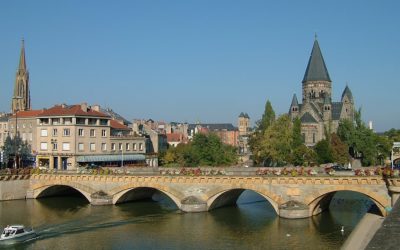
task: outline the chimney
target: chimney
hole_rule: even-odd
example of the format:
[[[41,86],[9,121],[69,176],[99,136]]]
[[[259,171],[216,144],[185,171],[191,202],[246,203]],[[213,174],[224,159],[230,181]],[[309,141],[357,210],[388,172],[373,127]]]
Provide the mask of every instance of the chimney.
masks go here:
[[[81,104],[81,109],[85,112],[89,111],[88,110],[88,106],[86,102],[82,103]]]
[[[95,111],[100,112],[100,105],[96,104],[97,105],[93,105],[92,104],[91,109]]]

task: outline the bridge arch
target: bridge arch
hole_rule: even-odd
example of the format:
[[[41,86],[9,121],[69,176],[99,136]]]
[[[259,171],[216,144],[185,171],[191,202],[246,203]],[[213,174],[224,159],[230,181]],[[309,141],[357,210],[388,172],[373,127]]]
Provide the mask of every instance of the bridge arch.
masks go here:
[[[49,191],[50,189],[54,189],[58,187],[65,187],[73,189],[77,191],[85,197],[90,204],[91,202],[91,194],[95,193],[95,190],[79,183],[70,182],[72,183],[58,182],[53,182],[51,183],[40,183],[32,186],[33,196],[34,199],[39,198],[43,195],[45,196],[46,191]],[[54,192],[57,193],[57,191]]]
[[[158,191],[164,194],[174,202],[178,208],[181,208],[181,199],[183,199],[183,195],[180,193],[176,191],[163,186],[157,185],[142,185],[134,183],[130,183],[116,188],[111,190],[109,193],[113,198],[112,201],[113,204],[117,204],[123,196],[127,194],[133,190],[146,189],[153,189]]]
[[[220,207],[228,205],[233,205],[237,200],[243,191],[247,190],[252,191],[260,195],[266,199],[271,205],[275,211],[278,216],[279,214],[279,206],[282,202],[280,197],[266,190],[252,187],[243,186],[241,187],[233,187],[217,189],[213,193],[209,193],[206,198],[208,211]]]
[[[391,200],[389,196],[384,196],[375,192],[370,191],[363,188],[353,187],[332,188],[328,188],[314,192],[310,195],[305,198],[305,204],[309,205],[310,211],[310,216],[318,214],[320,212],[329,205],[330,201],[335,193],[341,191],[350,191],[362,194],[366,196],[376,205],[383,216],[387,216],[386,207],[391,207]]]

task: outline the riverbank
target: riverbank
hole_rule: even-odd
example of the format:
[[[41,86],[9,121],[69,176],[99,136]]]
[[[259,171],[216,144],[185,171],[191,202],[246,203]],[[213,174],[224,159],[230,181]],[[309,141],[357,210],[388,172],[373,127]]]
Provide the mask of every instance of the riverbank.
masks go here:
[[[381,226],[384,220],[384,217],[369,213],[366,213],[359,223],[357,225],[345,242],[341,248],[341,250],[361,250],[365,249],[368,244],[374,236],[375,234]]]

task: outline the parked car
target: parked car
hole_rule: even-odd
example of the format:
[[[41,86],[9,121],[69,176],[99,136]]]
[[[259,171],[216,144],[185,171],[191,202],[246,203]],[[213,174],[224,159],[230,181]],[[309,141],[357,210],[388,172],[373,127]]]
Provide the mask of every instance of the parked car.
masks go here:
[[[326,168],[326,170],[342,171],[352,171],[352,169],[339,164],[334,164],[336,165],[332,165],[331,167]]]

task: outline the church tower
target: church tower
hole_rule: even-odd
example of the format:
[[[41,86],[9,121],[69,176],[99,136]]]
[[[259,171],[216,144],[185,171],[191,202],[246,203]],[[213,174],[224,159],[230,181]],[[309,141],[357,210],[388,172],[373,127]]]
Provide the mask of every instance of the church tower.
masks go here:
[[[303,102],[314,102],[323,104],[326,96],[331,97],[331,80],[326,66],[321,52],[317,38],[315,37],[314,43],[305,74],[302,82],[303,94]]]
[[[22,40],[22,44],[20,56],[19,65],[16,75],[15,83],[14,88],[14,93],[12,99],[11,111],[14,113],[17,111],[26,110],[31,110],[31,105],[29,85],[29,73],[27,70],[26,64],[25,53],[24,40]]]

